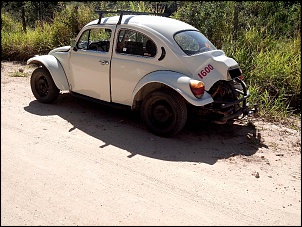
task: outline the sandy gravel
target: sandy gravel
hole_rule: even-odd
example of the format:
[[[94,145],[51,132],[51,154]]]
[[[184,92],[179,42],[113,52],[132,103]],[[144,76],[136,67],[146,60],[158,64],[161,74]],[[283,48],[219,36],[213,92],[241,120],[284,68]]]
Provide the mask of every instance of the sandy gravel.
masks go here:
[[[21,70],[30,75],[32,68],[27,66],[10,62],[1,62],[1,226],[23,225],[94,225],[193,225],[270,226],[301,225],[301,130],[264,122],[259,119],[250,119],[230,125],[208,125],[193,121],[189,122],[181,133],[173,138],[161,138],[147,132],[137,115],[123,110],[115,109],[81,100],[68,94],[62,94],[55,104],[47,105],[38,103],[32,94],[29,83],[30,77],[11,77]]]

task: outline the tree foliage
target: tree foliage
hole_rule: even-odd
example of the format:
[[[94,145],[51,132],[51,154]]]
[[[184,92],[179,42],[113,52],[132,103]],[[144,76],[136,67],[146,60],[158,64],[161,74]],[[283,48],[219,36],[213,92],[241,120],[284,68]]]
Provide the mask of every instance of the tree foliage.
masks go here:
[[[217,47],[221,48],[223,44],[226,40],[233,39],[229,41],[235,42],[238,37],[257,27],[263,38],[272,35],[277,38],[284,37],[295,37],[301,33],[301,6],[299,2],[292,2],[280,1],[276,2],[266,1],[244,1],[240,2],[234,1],[189,1],[182,3],[180,9],[173,15],[177,19],[182,20],[193,25],[205,34]]]

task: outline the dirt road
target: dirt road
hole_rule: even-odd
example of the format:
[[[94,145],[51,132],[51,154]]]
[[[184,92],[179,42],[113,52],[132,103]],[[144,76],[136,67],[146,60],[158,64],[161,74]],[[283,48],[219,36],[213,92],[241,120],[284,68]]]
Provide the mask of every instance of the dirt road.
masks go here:
[[[55,104],[47,105],[38,103],[30,91],[29,77],[10,77],[21,68],[30,73],[33,69],[9,62],[2,62],[1,67],[1,225],[166,225],[279,225],[301,225],[301,131],[252,119],[231,125],[207,125],[192,121],[182,132],[173,138],[160,138],[146,131],[139,118],[129,112],[90,103],[65,94],[61,95]]]

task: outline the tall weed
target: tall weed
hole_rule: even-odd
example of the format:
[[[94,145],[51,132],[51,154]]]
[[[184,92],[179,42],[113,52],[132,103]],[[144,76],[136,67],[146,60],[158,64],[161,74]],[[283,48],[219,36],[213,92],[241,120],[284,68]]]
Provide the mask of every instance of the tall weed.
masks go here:
[[[255,28],[250,31],[246,32],[245,36],[241,37],[236,44],[237,48],[235,50],[231,43],[225,43],[224,46],[225,51],[228,55],[233,57],[240,65],[243,71],[244,79],[248,85],[251,93],[250,99],[251,103],[257,103],[262,111],[259,112],[260,115],[272,119],[277,119],[277,116],[283,116],[292,114],[294,110],[300,109],[301,79],[301,36],[297,36],[296,38],[278,38],[271,35],[262,36],[262,33],[257,31]]]

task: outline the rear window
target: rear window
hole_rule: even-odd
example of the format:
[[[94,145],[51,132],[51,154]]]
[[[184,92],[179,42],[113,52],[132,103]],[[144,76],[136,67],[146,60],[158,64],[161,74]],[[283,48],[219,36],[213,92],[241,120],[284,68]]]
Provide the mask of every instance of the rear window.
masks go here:
[[[198,31],[182,31],[180,32],[175,34],[174,37],[175,40],[182,50],[188,55],[192,55],[218,49],[203,35],[203,34]]]

